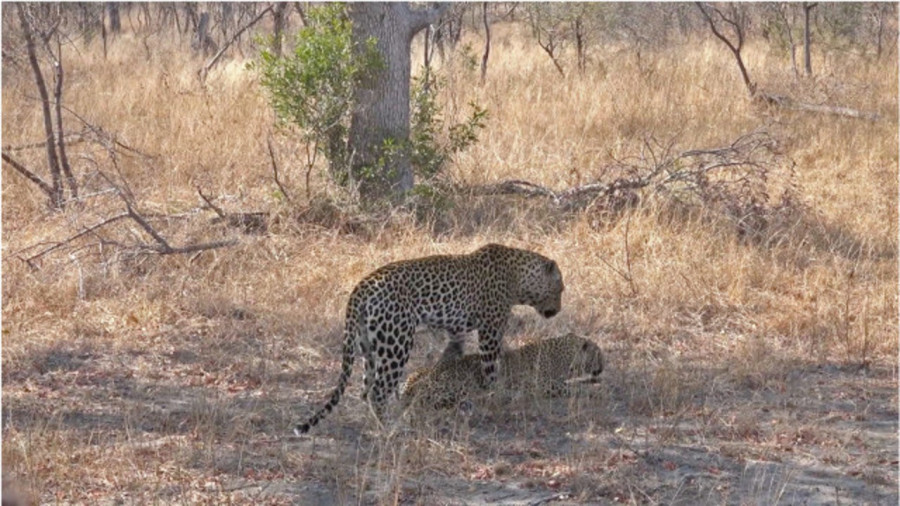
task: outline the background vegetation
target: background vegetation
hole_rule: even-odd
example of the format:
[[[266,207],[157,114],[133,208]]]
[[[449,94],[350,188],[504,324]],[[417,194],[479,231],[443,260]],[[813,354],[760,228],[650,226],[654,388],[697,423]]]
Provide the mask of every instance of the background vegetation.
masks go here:
[[[774,503],[837,497],[875,503],[897,500],[897,17],[894,4],[819,4],[813,11],[812,75],[790,56],[791,41],[802,40],[801,5],[741,5],[745,63],[759,89],[806,103],[877,113],[875,121],[802,110],[748,98],[734,58],[693,5],[603,5],[456,6],[432,61],[442,83],[439,101],[443,138],[478,105],[488,111],[476,142],[455,153],[442,172],[400,206],[372,213],[328,175],[327,162],[302,143],[303,133],[280,127],[251,62],[259,60],[252,34],[272,35],[276,20],[268,14],[231,44],[234,34],[266,6],[235,6],[230,19],[211,5],[210,43],[191,43],[199,6],[121,6],[121,31],[100,34],[96,11],[65,6],[59,46],[49,37],[47,48],[62,59],[68,157],[80,192],[56,210],[45,192],[7,163],[2,164],[3,479],[40,502],[455,503],[483,499],[532,501],[563,496],[584,503]],[[520,399],[500,409],[489,405],[421,427],[398,426],[389,434],[374,433],[354,380],[347,398],[311,439],[288,438],[290,426],[320,403],[337,378],[343,308],[355,282],[389,261],[432,254],[469,252],[489,241],[533,249],[558,260],[566,282],[562,314],[546,322],[524,308],[516,309],[506,344],[573,332],[593,338],[609,355],[604,384],[591,396],[556,402]],[[15,4],[3,4],[2,151],[49,182],[46,154],[44,120]],[[412,367],[432,362],[445,340],[424,331],[418,337]],[[301,24],[298,12],[282,10],[286,49]],[[55,73],[40,37],[37,51],[52,94]],[[413,68],[420,67],[426,48],[421,35],[414,41]],[[483,81],[484,15],[492,41]],[[839,485],[815,493],[813,476]]]

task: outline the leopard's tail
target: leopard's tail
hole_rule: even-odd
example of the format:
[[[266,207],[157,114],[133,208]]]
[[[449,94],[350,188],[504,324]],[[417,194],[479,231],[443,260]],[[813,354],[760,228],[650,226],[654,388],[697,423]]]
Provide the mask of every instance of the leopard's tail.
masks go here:
[[[326,415],[330,413],[339,402],[345,390],[350,378],[355,357],[355,351],[357,340],[357,335],[361,331],[358,319],[348,319],[344,332],[344,341],[342,349],[342,366],[340,375],[337,386],[332,391],[330,397],[324,406],[305,422],[297,425],[294,430],[295,435],[301,435],[306,433],[313,427],[319,423]]]

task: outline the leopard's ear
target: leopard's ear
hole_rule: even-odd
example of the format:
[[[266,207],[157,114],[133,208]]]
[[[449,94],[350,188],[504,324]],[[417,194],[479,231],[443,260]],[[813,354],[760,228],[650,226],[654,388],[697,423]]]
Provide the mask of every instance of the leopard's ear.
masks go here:
[[[556,262],[552,260],[547,260],[549,261],[546,261],[544,266],[545,272],[547,275],[551,275],[559,271]]]

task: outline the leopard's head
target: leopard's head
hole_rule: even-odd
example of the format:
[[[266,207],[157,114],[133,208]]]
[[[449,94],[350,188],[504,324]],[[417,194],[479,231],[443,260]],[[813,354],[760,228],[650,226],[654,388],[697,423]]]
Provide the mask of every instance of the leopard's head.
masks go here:
[[[520,273],[519,284],[519,297],[517,303],[532,306],[540,314],[546,318],[550,318],[558,314],[561,309],[561,295],[565,288],[560,270],[555,261],[534,253],[527,260]]]
[[[568,345],[577,349],[570,367],[570,378],[589,376],[588,381],[593,382],[599,381],[599,377],[603,370],[604,366],[604,360],[602,352],[598,345],[588,339],[572,334],[565,336]]]

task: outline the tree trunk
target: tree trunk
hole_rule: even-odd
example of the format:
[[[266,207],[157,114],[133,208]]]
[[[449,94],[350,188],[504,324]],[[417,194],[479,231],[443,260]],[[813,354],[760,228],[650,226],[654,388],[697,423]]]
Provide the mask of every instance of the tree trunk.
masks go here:
[[[485,47],[481,64],[481,85],[485,83],[487,67],[491,44],[491,34],[487,11],[488,7],[488,2],[483,2],[482,6],[483,22],[485,30]]]
[[[192,43],[192,49],[198,52],[202,52],[203,56],[207,56],[212,45],[212,41],[209,32],[209,25],[210,17],[209,12],[204,11],[200,15],[196,30]]]
[[[121,23],[119,11],[119,4],[115,2],[108,2],[106,5],[107,12],[109,16],[110,30],[113,33],[117,34],[121,32]]]
[[[407,3],[378,3],[349,3],[354,50],[361,59],[366,60],[367,40],[376,39],[375,48],[381,58],[381,65],[367,74],[355,89],[349,136],[351,174],[359,184],[360,194],[366,200],[401,196],[412,188],[414,181],[408,150],[410,127],[410,78],[411,74],[410,43],[414,35],[436,20],[445,9],[447,5],[423,10],[412,10]]]
[[[880,61],[883,51],[883,42],[882,44],[884,29],[884,25],[886,16],[889,15],[890,5],[876,5],[873,7],[875,10],[875,15],[877,16],[878,26],[876,33],[876,56]]]
[[[44,78],[37,59],[32,27],[26,19],[23,5],[19,3],[17,11],[26,41],[26,47],[28,56],[34,75],[41,101],[46,139],[48,165],[51,175],[52,185],[51,206],[58,209],[63,207],[64,203],[63,188],[61,182],[61,172],[55,146],[49,97]]]
[[[288,3],[277,3],[273,10],[274,33],[273,38],[273,54],[279,58],[282,56],[282,45],[283,35]]]
[[[197,16],[196,3],[188,2],[183,5],[186,19],[183,33],[186,34],[192,29],[196,31],[198,22]]]
[[[54,93],[57,131],[56,134],[59,153],[59,162],[72,198],[77,200],[78,196],[77,183],[71,169],[68,159],[65,143],[65,133],[63,125],[62,112],[62,92],[64,73],[62,63],[62,50],[59,32],[56,33],[57,50],[56,61],[54,62],[55,72],[55,89]]]
[[[574,21],[574,29],[576,41],[577,65],[580,73],[584,74],[586,67],[586,62],[583,19],[580,12]]]
[[[233,5],[229,2],[221,2],[220,9],[222,18],[220,26],[221,34],[223,40],[227,40],[228,35],[233,23]],[[286,4],[281,3],[282,6]]]
[[[103,49],[104,60],[106,60],[108,51],[107,50],[107,41],[108,37],[107,32],[105,21],[105,11],[101,8],[100,15],[100,24],[101,34]]]
[[[806,76],[812,76],[810,38],[810,12],[818,3],[810,3],[804,2],[803,6],[804,14],[804,63]]]

